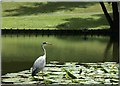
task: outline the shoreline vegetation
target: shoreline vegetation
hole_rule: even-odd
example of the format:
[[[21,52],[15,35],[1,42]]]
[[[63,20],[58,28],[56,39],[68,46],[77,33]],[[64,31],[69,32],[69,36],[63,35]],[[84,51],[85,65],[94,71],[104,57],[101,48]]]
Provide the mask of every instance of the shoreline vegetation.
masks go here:
[[[6,35],[8,34],[12,35],[10,34],[15,35],[92,35],[90,36],[95,35],[100,36],[98,35],[105,36],[117,36],[118,34],[118,32],[113,32],[112,30],[108,29],[104,29],[90,30],[85,29],[81,30],[52,30],[46,29],[48,30],[40,29],[42,30],[34,29],[2,29],[2,35]]]

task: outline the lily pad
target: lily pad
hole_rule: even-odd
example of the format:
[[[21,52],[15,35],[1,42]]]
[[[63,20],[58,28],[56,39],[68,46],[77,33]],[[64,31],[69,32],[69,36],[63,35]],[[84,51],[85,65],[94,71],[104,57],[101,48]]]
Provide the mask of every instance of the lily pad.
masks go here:
[[[51,85],[56,84],[64,85],[71,84],[71,85],[78,84],[109,84],[113,84],[118,85],[119,81],[119,66],[118,64],[114,62],[96,63],[83,63],[79,64],[76,62],[68,62],[63,64],[59,64],[59,62],[54,61],[50,63],[52,64],[47,64],[45,68],[43,74],[44,78],[43,80],[42,73],[43,72],[40,72],[34,77],[31,76],[31,70],[28,69],[28,70],[21,71],[17,73],[8,73],[4,75],[2,75],[2,84],[53,84]]]

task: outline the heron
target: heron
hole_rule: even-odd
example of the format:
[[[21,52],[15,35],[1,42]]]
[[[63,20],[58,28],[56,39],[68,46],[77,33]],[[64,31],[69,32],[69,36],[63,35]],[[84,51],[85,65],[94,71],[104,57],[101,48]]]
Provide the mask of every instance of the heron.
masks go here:
[[[43,47],[47,45],[51,45],[51,44],[47,42],[43,42],[41,45],[43,51],[43,55],[37,58],[34,63],[32,69],[32,75],[33,77],[36,76],[37,73],[41,71],[42,71],[42,77],[44,80],[43,74],[43,70],[46,64],[46,49]]]

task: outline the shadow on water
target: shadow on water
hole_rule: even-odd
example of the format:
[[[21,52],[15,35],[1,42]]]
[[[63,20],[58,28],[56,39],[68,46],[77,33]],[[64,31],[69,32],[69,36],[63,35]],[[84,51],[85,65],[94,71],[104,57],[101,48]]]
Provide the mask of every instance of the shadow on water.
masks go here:
[[[119,40],[117,35],[111,35],[110,37],[109,35],[109,39],[103,54],[103,58],[104,56],[103,62],[107,61],[109,58],[109,54],[112,47],[112,54],[111,52],[112,56],[112,61],[114,61],[118,63],[119,61],[119,44],[118,40]],[[65,36],[67,37],[62,36],[64,37],[60,36],[56,36],[56,37],[65,41],[69,41],[68,42],[72,40],[75,42],[76,41],[78,41],[79,37],[73,38]],[[84,41],[93,41],[93,39],[91,39],[89,39],[89,36],[81,36],[81,39],[79,40]],[[95,40],[99,42],[106,42],[106,39],[102,39],[94,38],[94,41]]]
[[[100,38],[100,37],[103,37],[103,36],[91,36],[92,35],[70,36],[70,37],[69,36],[54,36],[60,40],[63,40],[67,42],[73,41],[73,42],[78,42],[78,41],[86,41],[87,42],[87,41],[94,41],[95,40],[99,42],[105,43],[106,42],[106,39],[103,38]],[[107,35],[106,37],[108,37]],[[92,39],[92,38],[94,38]],[[98,39],[99,38],[99,39]]]
[[[35,14],[36,15],[40,13],[50,13],[60,11],[71,11],[75,8],[88,8],[88,7],[93,5],[97,3],[90,2],[92,3],[78,2],[47,2],[43,3],[31,3],[30,6],[28,5],[27,4],[29,4],[28,2],[26,5],[21,6],[19,8],[15,9],[11,9],[7,8],[9,9],[4,11],[5,12],[9,12],[7,13],[11,12],[13,14],[4,15],[7,16],[15,16],[30,15]]]
[[[118,43],[119,39],[118,36],[110,36],[110,38],[105,49],[104,54],[104,60],[102,61],[107,61],[105,60],[109,59],[109,54],[108,56],[109,52],[109,51],[112,47],[112,53],[113,61],[117,62],[118,64],[119,60],[119,41]]]

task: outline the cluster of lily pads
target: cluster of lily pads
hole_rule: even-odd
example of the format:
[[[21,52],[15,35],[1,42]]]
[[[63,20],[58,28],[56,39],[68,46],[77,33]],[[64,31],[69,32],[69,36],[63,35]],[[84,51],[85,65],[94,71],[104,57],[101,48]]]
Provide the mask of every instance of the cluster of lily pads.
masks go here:
[[[33,77],[31,75],[31,70],[27,70],[21,71],[17,73],[8,73],[2,76],[2,84],[39,84],[37,83],[42,84],[111,84],[118,85],[119,81],[119,66],[116,62],[112,62],[96,63],[82,63],[78,64],[77,62],[67,62],[63,64],[59,64],[61,63],[55,61],[51,62],[49,63],[51,64],[47,64],[45,68],[43,74],[44,78],[43,80],[42,73],[43,72],[39,72],[37,76]]]

